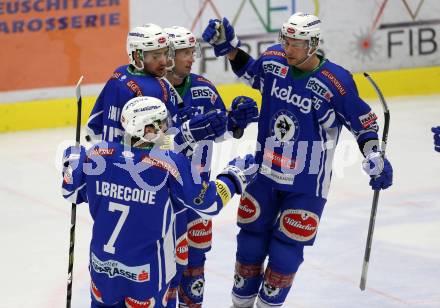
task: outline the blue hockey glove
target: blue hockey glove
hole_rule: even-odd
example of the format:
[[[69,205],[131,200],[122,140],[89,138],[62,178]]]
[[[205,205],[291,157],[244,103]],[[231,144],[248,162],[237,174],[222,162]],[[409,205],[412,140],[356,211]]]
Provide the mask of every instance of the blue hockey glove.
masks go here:
[[[438,127],[434,127],[430,130],[434,133],[434,147],[437,152],[440,152],[440,126],[436,126]]]
[[[186,106],[178,110],[177,115],[177,116],[181,124],[182,123],[183,123],[190,119],[194,117],[198,109],[192,106]]]
[[[232,131],[235,126],[242,129],[246,128],[249,123],[256,122],[258,121],[258,108],[256,102],[252,98],[244,96],[237,96],[232,102],[231,106],[231,110],[228,115],[228,130]]]
[[[64,150],[63,154],[62,163],[63,167],[62,172],[63,180],[66,184],[70,184],[74,182],[72,176],[73,172],[78,166],[81,154],[85,152],[85,148],[82,146],[78,147],[74,146],[70,146]]]
[[[381,153],[377,152],[372,152],[367,155],[362,164],[364,171],[372,177],[369,183],[373,190],[386,189],[392,185],[393,177],[393,170],[391,165],[388,159],[382,157]]]
[[[226,113],[222,111],[213,110],[213,111],[203,114],[194,116],[193,118],[183,123],[181,127],[181,134],[176,135],[176,142],[180,145],[179,138],[180,138],[187,144],[192,148],[194,148],[197,142],[204,140],[213,140],[221,136],[225,133],[227,120]]]
[[[223,22],[217,19],[211,19],[209,22],[202,35],[202,38],[214,48],[214,52],[216,57],[223,56],[241,45],[241,41],[237,37],[233,27],[230,23],[227,18],[223,18]]]
[[[254,156],[248,153],[244,158],[237,157],[230,161],[226,167],[217,177],[217,178],[221,179],[221,177],[225,176],[232,180],[235,186],[237,194],[242,194],[248,183],[252,181],[256,174],[258,167],[255,163]]]

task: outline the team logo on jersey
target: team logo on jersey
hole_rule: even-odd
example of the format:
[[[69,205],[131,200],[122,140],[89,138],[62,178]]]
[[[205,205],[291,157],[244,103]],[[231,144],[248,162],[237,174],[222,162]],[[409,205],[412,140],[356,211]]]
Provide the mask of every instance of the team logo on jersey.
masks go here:
[[[187,230],[188,242],[189,246],[195,247],[201,249],[210,247],[212,239],[212,221],[199,218],[187,224]]]
[[[176,262],[181,265],[187,265],[188,261],[188,243],[186,235],[186,233],[184,233],[176,242]]]
[[[319,223],[319,217],[315,213],[308,211],[300,209],[290,209],[283,212],[280,219],[280,230],[288,237],[296,241],[305,242],[313,239],[316,234]]]
[[[299,123],[297,119],[294,114],[287,110],[281,110],[274,114],[271,120],[271,135],[275,137],[278,141],[282,142],[286,142],[294,140],[298,137],[299,131]]]
[[[192,99],[198,99],[209,98],[211,101],[211,103],[214,103],[217,98],[217,94],[209,87],[205,86],[199,86],[201,87],[197,87],[191,88],[191,93]]]
[[[242,194],[238,208],[237,215],[237,221],[244,224],[253,222],[259,218],[261,210],[260,206],[257,200],[251,195],[247,192],[246,191]]]
[[[278,62],[274,61],[263,61],[262,66],[265,73],[270,73],[277,76],[284,78],[285,78],[288,72],[289,67]]]
[[[106,274],[110,278],[118,277],[118,276],[132,281],[141,283],[150,280],[150,264],[146,264],[138,266],[132,267],[126,265],[118,261],[109,259],[111,260],[102,261],[99,259],[92,253],[90,262],[93,269],[96,273]]]
[[[306,87],[306,88],[311,90],[314,93],[319,96],[323,98],[329,103],[331,99],[334,95],[333,94],[323,82],[318,79],[314,77],[311,77],[308,81]]]
[[[155,307],[155,299],[153,298],[151,298],[146,301],[141,301],[133,299],[133,298],[128,297],[126,298],[125,299],[125,305],[129,308],[151,308]]]
[[[359,117],[359,119],[364,129],[366,129],[370,127],[377,119],[377,117],[375,113],[371,111],[367,114],[363,115]]]
[[[287,87],[288,88],[283,88],[277,85],[277,79],[275,78],[273,82],[270,95],[279,99],[280,100],[293,105],[299,108],[302,113],[306,114],[310,113],[312,105],[312,100],[307,97],[303,98],[299,94],[294,93],[292,85]]]

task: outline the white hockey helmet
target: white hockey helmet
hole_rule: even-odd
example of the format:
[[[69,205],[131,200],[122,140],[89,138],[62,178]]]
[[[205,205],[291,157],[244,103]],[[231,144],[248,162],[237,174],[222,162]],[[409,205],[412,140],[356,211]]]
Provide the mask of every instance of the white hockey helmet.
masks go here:
[[[282,26],[280,33],[280,40],[284,37],[294,38],[292,39],[306,40],[310,42],[309,45],[312,48],[318,48],[319,44],[321,30],[320,29],[321,20],[317,16],[300,12],[298,12],[290,16],[290,17]]]
[[[121,123],[126,133],[131,137],[135,137],[147,142],[155,142],[160,136],[159,131],[165,132],[171,125],[171,120],[167,109],[164,103],[155,97],[143,96],[141,97],[136,97],[129,100],[124,106],[121,113]],[[147,136],[145,134],[145,127],[151,124],[154,128],[154,133]]]
[[[189,30],[183,27],[177,26],[171,26],[173,27],[164,28],[164,31],[169,35],[169,39],[173,46],[174,50],[195,47],[196,56],[198,59],[201,55],[200,45],[197,41],[195,35]]]
[[[136,66],[135,61],[132,53],[138,50],[145,51],[150,51],[159,49],[170,46],[170,42],[168,38],[168,35],[160,26],[150,23],[135,27],[128,33],[127,40],[127,51],[129,58],[129,63]]]

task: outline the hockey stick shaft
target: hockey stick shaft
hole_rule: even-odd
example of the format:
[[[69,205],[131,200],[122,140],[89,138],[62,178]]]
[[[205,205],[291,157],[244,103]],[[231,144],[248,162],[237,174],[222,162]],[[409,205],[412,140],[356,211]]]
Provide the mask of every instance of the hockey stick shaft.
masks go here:
[[[375,223],[379,197],[380,190],[375,190],[374,192],[370,217],[369,226],[366,245],[363,262],[361,278],[360,283],[360,288],[363,292],[366,287],[366,283],[367,277],[373,237]],[[384,126],[382,138],[381,153],[382,157],[385,157],[385,152],[387,144],[390,118],[390,115],[388,107],[384,97],[380,89],[373,79],[366,73],[363,74],[369,81],[372,85],[376,92],[382,105],[384,112]]]
[[[70,240],[69,243],[69,254],[68,273],[67,288],[66,307],[71,308],[72,287],[73,279],[73,273],[74,251],[75,237],[76,215],[76,204],[72,202],[71,213]],[[81,76],[76,86],[77,108],[76,131],[76,146],[79,147],[80,143],[81,116],[82,104],[81,87],[80,89],[83,78],[83,76]]]

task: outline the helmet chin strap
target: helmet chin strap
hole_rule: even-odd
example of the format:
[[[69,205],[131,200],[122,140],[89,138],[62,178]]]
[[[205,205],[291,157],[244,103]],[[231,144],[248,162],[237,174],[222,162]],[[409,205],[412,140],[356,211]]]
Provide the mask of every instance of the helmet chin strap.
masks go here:
[[[313,48],[310,46],[308,47],[309,49],[306,56],[305,57],[299,64],[293,65],[296,67],[297,67],[305,63],[310,60],[312,56],[316,53],[318,48]],[[310,51],[314,50],[313,51],[313,52]]]
[[[173,65],[169,70],[167,66],[167,71],[171,74],[174,79],[179,79],[177,80],[182,81],[189,75],[183,74],[178,74],[175,69],[174,60],[173,61]]]

